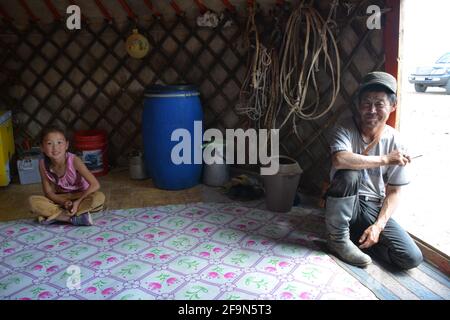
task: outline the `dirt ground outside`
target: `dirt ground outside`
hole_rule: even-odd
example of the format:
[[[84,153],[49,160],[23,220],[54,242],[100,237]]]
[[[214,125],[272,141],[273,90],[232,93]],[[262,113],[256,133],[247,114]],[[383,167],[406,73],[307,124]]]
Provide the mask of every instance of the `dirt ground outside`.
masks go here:
[[[450,177],[450,95],[446,94],[444,89],[436,88],[428,88],[426,93],[416,93],[412,84],[408,83],[403,85],[400,120],[400,132],[412,156],[419,155],[424,155],[410,163],[411,184],[404,188],[401,204],[398,211],[393,217],[408,231],[446,254],[450,256],[450,206],[447,202],[450,198],[449,184]]]

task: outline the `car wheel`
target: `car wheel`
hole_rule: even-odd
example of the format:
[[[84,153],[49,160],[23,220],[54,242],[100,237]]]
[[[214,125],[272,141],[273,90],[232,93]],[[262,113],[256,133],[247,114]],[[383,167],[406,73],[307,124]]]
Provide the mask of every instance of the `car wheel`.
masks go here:
[[[450,95],[450,79],[447,83],[446,87],[446,91],[447,95]]]
[[[415,84],[415,91],[418,92],[425,92],[427,88],[425,85],[417,84]]]

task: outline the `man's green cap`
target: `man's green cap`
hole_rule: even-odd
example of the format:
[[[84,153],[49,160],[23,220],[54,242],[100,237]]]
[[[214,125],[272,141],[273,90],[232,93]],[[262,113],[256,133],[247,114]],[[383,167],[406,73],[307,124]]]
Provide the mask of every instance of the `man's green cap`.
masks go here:
[[[397,92],[397,80],[390,74],[385,72],[375,71],[376,72],[371,72],[369,73],[364,77],[360,86],[360,92],[365,88],[370,85],[372,85],[376,84],[381,85],[387,88],[390,92],[395,93]]]

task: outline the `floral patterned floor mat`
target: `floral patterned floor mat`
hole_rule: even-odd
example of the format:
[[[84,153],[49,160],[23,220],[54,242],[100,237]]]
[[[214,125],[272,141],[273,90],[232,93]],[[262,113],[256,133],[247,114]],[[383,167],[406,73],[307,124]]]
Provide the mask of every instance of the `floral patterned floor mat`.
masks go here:
[[[215,300],[262,299],[266,300],[293,299],[376,299],[375,295],[314,244],[322,239],[323,217],[316,209],[295,208],[288,214],[275,213],[234,203],[197,203],[156,207],[108,211],[95,215],[95,227],[75,227],[71,225],[58,224],[43,226],[31,220],[22,220],[0,224],[0,299],[112,299],[117,300],[136,299]]]

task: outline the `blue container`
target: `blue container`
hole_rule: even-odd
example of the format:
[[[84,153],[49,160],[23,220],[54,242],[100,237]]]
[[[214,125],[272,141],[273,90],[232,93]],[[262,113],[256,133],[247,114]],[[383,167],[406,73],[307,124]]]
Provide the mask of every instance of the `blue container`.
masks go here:
[[[156,85],[149,88],[145,93],[144,108],[142,121],[144,149],[144,158],[148,176],[152,178],[156,187],[168,190],[178,190],[193,187],[200,182],[202,170],[202,140],[203,132],[201,124],[203,114],[199,97],[199,93],[195,86],[181,85],[164,86]],[[176,153],[185,156],[190,153],[189,162],[178,164],[173,162],[172,155],[174,148],[179,147],[182,140],[187,143],[186,154],[182,152]],[[184,133],[183,138],[178,137],[176,141],[171,141],[173,132],[179,128]],[[195,121],[199,121],[196,126],[195,130]]]

